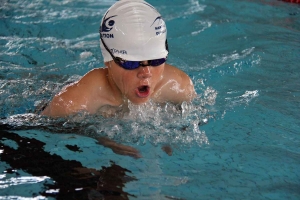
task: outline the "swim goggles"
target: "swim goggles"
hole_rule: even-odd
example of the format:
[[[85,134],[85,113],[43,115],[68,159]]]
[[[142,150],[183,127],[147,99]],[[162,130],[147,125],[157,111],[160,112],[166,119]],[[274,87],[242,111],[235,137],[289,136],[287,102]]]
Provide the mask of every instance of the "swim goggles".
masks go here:
[[[101,36],[100,37],[101,41],[106,50],[107,50],[113,59],[115,63],[119,65],[121,67],[127,70],[131,70],[136,69],[141,66],[145,67],[146,66],[151,66],[155,67],[160,65],[166,62],[167,58],[162,58],[150,60],[147,61],[148,64],[143,64],[143,62],[141,61],[131,61],[125,60],[119,57],[115,57],[111,52],[104,42]],[[168,46],[167,39],[165,43],[166,45],[166,49],[168,52]]]

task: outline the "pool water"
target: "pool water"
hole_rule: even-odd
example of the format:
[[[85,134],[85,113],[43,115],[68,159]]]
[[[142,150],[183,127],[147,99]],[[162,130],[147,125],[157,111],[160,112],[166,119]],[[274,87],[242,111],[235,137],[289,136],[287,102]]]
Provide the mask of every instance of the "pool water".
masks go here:
[[[185,71],[193,80],[198,96],[191,104],[159,106],[152,102],[139,106],[129,104],[128,110],[113,117],[91,116],[81,113],[66,119],[51,119],[39,116],[39,110],[64,86],[77,80],[91,69],[104,66],[99,46],[98,28],[103,14],[115,1],[107,0],[103,1],[87,0],[74,1],[70,0],[54,1],[23,0],[19,1],[1,1],[0,6],[0,140],[0,199],[300,199],[300,80],[300,34],[300,5],[275,0],[181,1],[147,1],[157,8],[164,17],[168,28],[168,39],[170,54],[167,61]],[[98,144],[98,136],[105,136],[119,143],[136,148],[142,157],[138,159],[116,154],[110,149]]]

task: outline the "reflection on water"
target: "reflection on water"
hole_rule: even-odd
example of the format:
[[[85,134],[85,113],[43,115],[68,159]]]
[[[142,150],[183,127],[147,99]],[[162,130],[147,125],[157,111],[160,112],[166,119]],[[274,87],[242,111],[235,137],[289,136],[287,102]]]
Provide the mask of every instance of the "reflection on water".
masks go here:
[[[5,188],[15,185],[26,184],[30,184],[38,182],[43,182],[44,187],[40,194],[45,197],[54,197],[57,199],[110,199],[128,199],[132,195],[123,191],[123,188],[126,183],[132,181],[136,181],[136,177],[129,175],[130,171],[112,162],[109,167],[103,167],[99,170],[84,167],[80,162],[73,160],[65,160],[55,154],[51,155],[42,148],[46,144],[35,139],[24,138],[12,132],[0,131],[0,143],[1,149],[0,158],[1,162],[5,162],[9,164],[10,168],[5,170],[1,176],[0,187]],[[12,148],[4,143],[5,140],[14,141],[18,146],[18,148]],[[31,177],[19,177],[18,171],[22,170],[29,173],[33,176]],[[29,196],[35,196],[38,194],[26,194]],[[10,174],[10,178],[5,178]]]

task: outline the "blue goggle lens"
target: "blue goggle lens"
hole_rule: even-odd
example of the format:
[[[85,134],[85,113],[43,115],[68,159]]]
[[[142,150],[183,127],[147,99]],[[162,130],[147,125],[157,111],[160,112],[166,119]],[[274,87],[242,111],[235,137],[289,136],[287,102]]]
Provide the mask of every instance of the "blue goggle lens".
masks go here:
[[[140,66],[151,66],[155,67],[160,65],[166,62],[166,58],[155,59],[153,60],[148,60],[148,64],[146,65],[139,61],[126,61],[118,57],[115,57],[114,62],[120,66],[125,69],[132,70],[138,68]]]

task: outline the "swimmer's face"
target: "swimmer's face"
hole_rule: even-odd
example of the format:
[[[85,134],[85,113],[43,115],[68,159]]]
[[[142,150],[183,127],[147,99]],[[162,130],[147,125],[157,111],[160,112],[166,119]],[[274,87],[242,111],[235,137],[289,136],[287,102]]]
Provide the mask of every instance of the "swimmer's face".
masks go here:
[[[141,66],[136,69],[131,70],[127,70],[117,65],[113,60],[108,63],[109,75],[121,93],[133,103],[136,104],[141,104],[147,102],[151,98],[162,78],[163,73],[164,69],[165,63],[155,67],[151,66],[147,66],[143,67]],[[147,65],[147,61],[143,61],[143,64]]]

